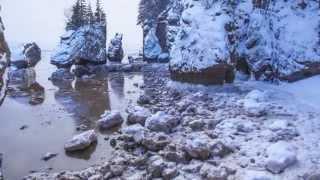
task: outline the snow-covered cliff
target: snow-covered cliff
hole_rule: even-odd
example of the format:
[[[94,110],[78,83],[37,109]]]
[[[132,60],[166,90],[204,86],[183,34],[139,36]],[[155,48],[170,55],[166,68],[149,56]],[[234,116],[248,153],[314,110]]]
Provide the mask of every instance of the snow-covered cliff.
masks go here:
[[[3,88],[6,82],[6,81],[4,78],[4,76],[5,70],[9,63],[10,57],[10,51],[8,47],[8,45],[5,39],[4,33],[4,29],[5,29],[0,15],[0,106],[2,103],[3,97],[5,93],[4,90],[6,88]],[[0,180],[1,178],[1,171],[0,173]]]
[[[320,42],[319,38],[320,26],[320,6],[319,1],[315,0],[304,1],[292,0],[268,1],[248,0],[238,1],[216,0],[172,0],[168,8],[159,18],[158,25],[163,23],[163,15],[165,13],[166,25],[166,43],[170,52],[171,59],[170,66],[173,78],[189,81],[193,82],[206,79],[204,83],[215,83],[232,82],[235,70],[241,70],[252,75],[258,80],[277,80],[294,81],[320,73]],[[158,37],[161,41],[163,37]]]

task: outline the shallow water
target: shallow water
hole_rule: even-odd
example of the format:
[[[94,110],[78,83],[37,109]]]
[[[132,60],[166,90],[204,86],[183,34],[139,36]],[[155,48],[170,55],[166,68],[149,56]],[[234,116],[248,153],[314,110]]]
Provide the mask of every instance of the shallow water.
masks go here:
[[[90,80],[76,80],[71,83],[53,83],[47,79],[55,71],[55,67],[49,64],[50,52],[45,52],[42,61],[36,66],[36,81],[40,86],[44,88],[45,94],[44,102],[38,105],[30,105],[29,102],[30,97],[26,94],[22,97],[15,97],[9,94],[0,108],[0,145],[0,153],[4,153],[3,164],[3,172],[6,179],[19,179],[32,171],[49,170],[53,172],[64,170],[79,170],[103,161],[110,156],[113,149],[110,145],[109,141],[103,139],[110,136],[110,132],[99,132],[98,144],[81,153],[73,154],[66,154],[63,147],[65,142],[70,139],[73,135],[78,134],[77,127],[83,124],[87,125],[91,129],[96,128],[96,122],[106,109],[120,110],[124,117],[126,115],[125,110],[130,101],[135,102],[142,91],[133,84],[143,84],[143,75],[138,73],[132,74],[113,73],[102,79]],[[58,153],[58,156],[46,162],[40,159],[48,152]],[[27,129],[19,130],[23,125],[27,125]]]

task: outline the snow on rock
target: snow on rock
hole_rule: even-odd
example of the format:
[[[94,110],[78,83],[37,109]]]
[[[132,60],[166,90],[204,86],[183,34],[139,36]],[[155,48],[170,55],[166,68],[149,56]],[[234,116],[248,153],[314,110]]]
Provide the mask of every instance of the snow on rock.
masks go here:
[[[0,76],[2,76],[2,72],[7,65],[9,60],[10,55],[10,51],[7,43],[5,38],[4,31],[5,30],[4,25],[2,21],[1,16],[0,17]]]
[[[245,174],[242,179],[245,180],[273,180],[273,176],[272,178],[270,175],[269,176],[267,172],[262,171],[248,170]]]
[[[172,77],[177,80],[207,84],[220,84],[226,82],[232,82],[234,78],[233,68],[253,76],[256,80],[266,80],[273,81],[282,80],[292,82],[315,75],[320,73],[319,26],[320,28],[319,15],[319,3],[316,1],[297,1],[293,0],[283,1],[239,1],[230,3],[225,0],[210,1],[206,0],[192,1],[194,0],[185,0],[171,3],[167,22],[172,17],[180,22],[172,29],[168,26],[168,40],[172,45],[170,52],[170,65]],[[178,13],[172,13],[174,9],[183,9]]]
[[[97,141],[97,136],[94,130],[91,130],[87,131],[75,136],[65,144],[65,147],[64,147],[66,151],[75,151],[82,150],[87,148],[92,144]]]
[[[74,64],[90,64],[97,65],[106,63],[106,31],[105,26],[99,25],[88,25],[81,27],[75,31],[73,30],[67,31],[65,35],[61,36],[61,41],[55,53],[51,58],[51,63],[59,68],[70,68]]]
[[[127,136],[132,137],[135,142],[137,143],[141,143],[145,136],[145,132],[146,130],[143,126],[139,124],[134,124],[136,125],[131,125],[127,127],[126,127],[121,130],[123,134],[125,134]]]
[[[121,62],[124,56],[124,49],[123,51],[122,43],[123,35],[119,33],[116,33],[115,37],[110,41],[110,45],[109,46],[107,55],[109,60],[110,61]]]
[[[147,109],[143,107],[139,106],[137,106],[133,107],[133,108],[128,111],[130,111],[128,116],[127,121],[130,124],[135,124],[137,123],[143,125],[145,124],[146,119],[152,115],[150,111],[150,110]]]
[[[157,60],[159,56],[162,52],[162,50],[160,46],[158,37],[156,35],[156,31],[153,27],[152,29],[150,29],[144,40],[144,59],[148,61],[157,61]]]
[[[297,155],[293,146],[287,143],[287,142],[282,141],[271,145],[267,150],[267,152],[266,152],[268,157],[266,161],[266,169],[271,172],[275,174],[277,174],[281,173],[287,168],[293,165],[297,162]]]
[[[124,121],[119,111],[106,111],[101,117],[101,118],[98,122],[98,126],[103,129],[108,129],[121,125],[123,122]]]
[[[210,6],[208,6],[201,1],[194,1],[188,0],[184,2],[184,11],[182,12],[180,30],[175,40],[174,46],[172,47],[171,54],[170,69],[174,79],[179,80],[197,83],[212,84],[220,84],[233,82],[234,76],[233,67],[229,65],[229,56],[227,39],[227,34],[225,30],[225,24],[231,20],[222,2],[218,1],[212,2]]]
[[[184,148],[186,152],[187,152],[189,156],[196,159],[205,160],[209,158],[211,154],[210,143],[213,140],[206,135],[202,134],[197,134],[193,135],[192,133],[186,141]]]
[[[305,6],[301,6],[300,1],[291,0],[287,1],[277,1],[266,3],[265,7],[254,8],[246,2],[240,4],[236,15],[240,17],[248,17],[239,20],[240,27],[239,32],[241,39],[238,52],[246,57],[249,67],[257,79],[264,79],[268,80],[277,79],[290,81],[294,81],[320,73],[320,57],[318,36],[319,30],[319,4],[315,1],[304,1]],[[242,24],[243,19],[247,21]]]
[[[41,60],[41,50],[38,45],[34,42],[30,43],[28,43],[12,51],[13,52],[11,55],[11,63],[16,67],[19,69],[31,67],[35,67],[37,63]]]
[[[178,125],[180,121],[178,118],[171,115],[166,114],[165,112],[160,111],[146,119],[145,126],[146,127],[152,131],[169,133]]]
[[[265,101],[267,101],[265,93],[259,90],[254,90],[250,92],[249,92],[246,97],[242,100],[240,100],[240,103],[242,103],[245,110],[248,115],[253,116],[261,116],[265,114],[266,112],[266,105]]]

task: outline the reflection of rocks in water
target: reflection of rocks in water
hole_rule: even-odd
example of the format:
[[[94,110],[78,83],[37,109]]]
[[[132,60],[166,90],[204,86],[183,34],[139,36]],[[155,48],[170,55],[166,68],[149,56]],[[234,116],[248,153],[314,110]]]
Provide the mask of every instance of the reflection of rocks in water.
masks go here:
[[[120,97],[123,97],[124,95],[124,85],[125,81],[124,74],[122,73],[110,73],[108,76],[109,81],[111,89],[112,89],[112,91]]]
[[[108,86],[106,81],[102,79],[76,79],[75,83],[73,88],[73,81],[68,81],[63,83],[61,82],[58,83],[54,81],[52,83],[60,89],[55,93],[55,97],[57,101],[61,103],[70,114],[72,114],[76,122],[76,126],[85,125],[89,128],[94,128],[96,123],[96,122],[105,111],[105,110],[110,109],[109,100],[107,92]]]
[[[97,147],[97,143],[93,143],[93,144],[84,150],[70,152],[66,152],[66,155],[73,158],[80,159],[88,160],[92,157],[91,156],[95,151]]]
[[[28,98],[28,103],[32,105],[37,105],[43,103],[45,98],[45,89],[37,82],[36,81],[36,73],[34,69],[32,68],[26,68],[28,69],[10,70],[9,75],[10,81],[8,89],[8,95],[14,98],[19,98],[21,97]]]

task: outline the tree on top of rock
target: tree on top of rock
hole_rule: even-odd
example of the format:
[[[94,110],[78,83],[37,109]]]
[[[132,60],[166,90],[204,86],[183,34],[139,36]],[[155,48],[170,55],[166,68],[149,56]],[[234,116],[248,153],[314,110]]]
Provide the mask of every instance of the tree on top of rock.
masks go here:
[[[96,3],[95,19],[95,20],[97,23],[106,24],[106,15],[103,10],[101,3],[101,1],[99,0],[97,0]]]
[[[95,20],[94,15],[92,9],[91,3],[90,2],[88,6],[87,13],[88,23],[90,24],[94,24]]]
[[[75,30],[85,25],[100,24],[105,25],[106,23],[106,16],[103,10],[100,0],[97,0],[96,11],[94,12],[93,13],[91,5],[89,2],[88,4],[86,0],[77,0],[75,4],[73,6],[71,10],[71,16],[68,21],[67,23],[66,30]]]

